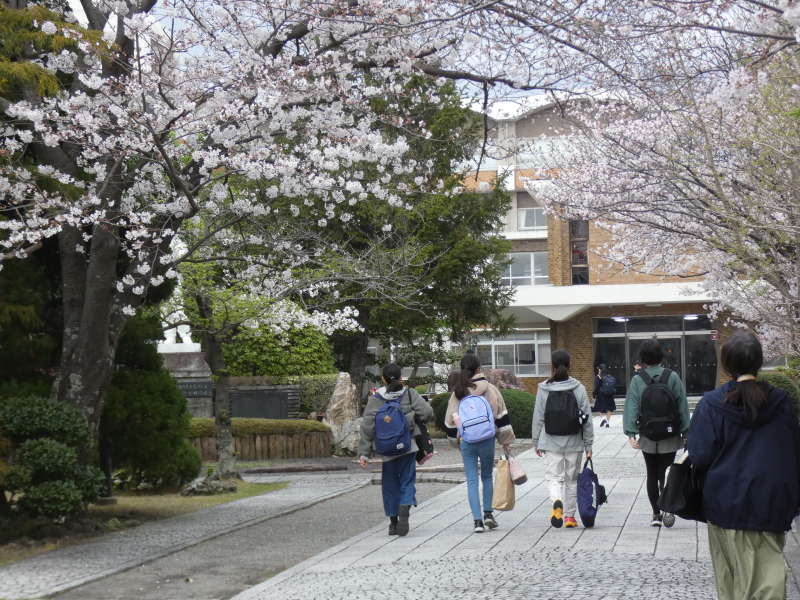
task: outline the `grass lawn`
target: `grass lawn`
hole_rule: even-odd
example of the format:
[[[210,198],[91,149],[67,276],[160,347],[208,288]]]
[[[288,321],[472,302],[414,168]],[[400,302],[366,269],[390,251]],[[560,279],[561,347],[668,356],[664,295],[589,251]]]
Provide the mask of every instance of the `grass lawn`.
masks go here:
[[[182,497],[179,489],[161,493],[147,492],[118,492],[116,505],[106,506],[91,505],[86,513],[62,524],[55,523],[50,519],[43,518],[27,521],[0,524],[0,565],[16,562],[48,551],[81,543],[108,532],[135,527],[143,523],[185,514],[255,495],[269,492],[286,487],[286,482],[265,484],[238,482],[237,493],[208,496]]]

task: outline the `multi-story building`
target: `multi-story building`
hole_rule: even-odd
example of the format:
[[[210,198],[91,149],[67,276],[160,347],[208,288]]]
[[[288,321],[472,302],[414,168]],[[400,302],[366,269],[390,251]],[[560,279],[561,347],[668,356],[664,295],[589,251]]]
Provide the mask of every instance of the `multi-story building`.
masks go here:
[[[721,376],[718,367],[719,345],[730,332],[730,326],[711,319],[703,305],[714,300],[701,292],[698,280],[625,273],[602,260],[599,250],[611,239],[607,232],[588,221],[565,221],[546,214],[537,200],[536,190],[548,182],[536,176],[537,148],[544,146],[543,135],[553,144],[563,123],[559,106],[545,101],[515,108],[502,115],[500,106],[490,123],[491,150],[469,182],[475,186],[503,175],[513,203],[507,216],[504,235],[512,242],[511,263],[501,283],[515,287],[515,299],[508,311],[517,317],[517,332],[503,339],[482,336],[476,349],[484,365],[513,370],[533,393],[537,383],[550,375],[550,351],[562,347],[572,354],[572,374],[591,390],[596,366],[606,364],[618,381],[617,392],[623,396],[631,378],[639,344],[646,338],[656,338],[664,348],[666,364],[680,375],[691,397],[717,386]],[[697,295],[685,294],[691,288]]]

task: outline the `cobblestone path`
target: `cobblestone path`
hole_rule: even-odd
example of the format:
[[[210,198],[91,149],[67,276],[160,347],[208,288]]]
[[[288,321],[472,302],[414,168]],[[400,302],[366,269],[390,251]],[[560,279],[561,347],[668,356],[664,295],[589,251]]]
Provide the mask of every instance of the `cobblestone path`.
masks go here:
[[[404,538],[390,537],[382,525],[324,552],[239,595],[233,600],[269,600],[286,597],[295,600],[379,599],[386,600],[421,598],[428,600],[528,599],[716,599],[705,525],[678,519],[672,529],[650,527],[651,511],[644,486],[644,466],[642,456],[631,448],[620,428],[622,418],[614,416],[611,428],[596,428],[594,467],[609,495],[609,504],[602,506],[594,529],[553,529],[549,524],[551,507],[544,478],[544,462],[531,451],[519,456],[530,477],[528,483],[517,488],[517,504],[512,512],[496,513],[500,528],[474,535],[465,486],[457,486],[411,511],[411,532]],[[787,539],[787,561],[800,556],[800,548],[793,533]],[[789,599],[800,599],[793,571],[787,567]]]
[[[130,530],[109,534],[91,542],[50,552],[0,568],[0,598],[10,599],[43,597],[114,574],[216,537],[288,512],[298,510],[331,497],[354,490],[369,483],[369,477],[342,475],[320,475],[300,477],[282,477],[281,481],[291,480],[290,485],[286,488],[161,521],[152,522]]]

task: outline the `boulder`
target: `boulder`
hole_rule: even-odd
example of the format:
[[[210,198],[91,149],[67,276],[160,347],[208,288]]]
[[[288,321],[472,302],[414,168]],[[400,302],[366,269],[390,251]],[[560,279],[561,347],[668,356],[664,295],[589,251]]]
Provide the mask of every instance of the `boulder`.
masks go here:
[[[226,493],[235,493],[237,489],[236,481],[224,480],[216,480],[212,481],[206,480],[197,480],[185,487],[181,492],[181,496],[216,495]]]
[[[331,400],[325,413],[323,422],[331,428],[333,446],[342,453],[353,456],[357,451],[358,443],[360,439],[360,428],[362,420],[360,416],[360,404],[355,385],[352,384],[349,373],[339,373]]]
[[[487,381],[499,389],[511,389],[523,391],[527,391],[522,381],[514,375],[511,371],[498,369],[487,369],[482,369],[482,373],[486,376]],[[460,371],[452,371],[448,377],[448,390],[452,391],[459,375]]]

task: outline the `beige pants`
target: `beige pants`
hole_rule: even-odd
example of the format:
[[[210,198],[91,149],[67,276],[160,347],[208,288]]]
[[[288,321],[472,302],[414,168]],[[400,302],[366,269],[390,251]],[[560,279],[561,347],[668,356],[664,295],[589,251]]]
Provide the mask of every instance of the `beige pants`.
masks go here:
[[[562,453],[545,451],[546,469],[545,479],[549,482],[549,493],[551,502],[561,498],[563,505],[563,517],[574,517],[577,507],[577,485],[583,451]]]
[[[786,582],[783,550],[785,541],[785,534],[779,533],[724,529],[708,523],[709,544],[716,581],[719,600],[786,600]]]

